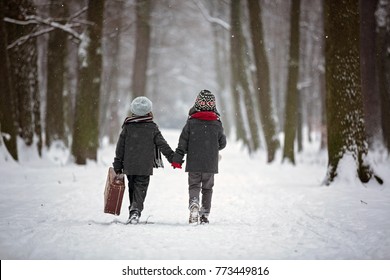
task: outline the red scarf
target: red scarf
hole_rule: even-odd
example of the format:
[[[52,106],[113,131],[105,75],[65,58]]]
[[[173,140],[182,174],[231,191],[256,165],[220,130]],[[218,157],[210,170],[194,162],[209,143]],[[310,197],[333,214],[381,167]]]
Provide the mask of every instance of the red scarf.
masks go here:
[[[191,117],[189,118],[193,118],[203,120],[210,121],[219,120],[219,118],[217,114],[215,112],[211,111],[199,111],[201,112],[197,112],[189,116]]]

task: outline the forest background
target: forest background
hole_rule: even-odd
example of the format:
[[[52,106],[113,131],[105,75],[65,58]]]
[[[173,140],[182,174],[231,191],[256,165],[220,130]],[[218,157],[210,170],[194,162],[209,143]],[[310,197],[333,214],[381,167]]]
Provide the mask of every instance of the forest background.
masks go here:
[[[161,128],[181,128],[198,92],[205,88],[215,93],[227,134],[243,144],[250,153],[263,149],[267,154],[267,162],[274,162],[276,151],[283,150],[283,162],[295,163],[295,155],[304,149],[302,138],[321,137],[321,148],[328,151],[328,172],[323,184],[329,185],[337,175],[338,163],[343,156],[351,156],[356,164],[356,174],[364,183],[375,177],[380,184],[382,179],[377,176],[366,159],[370,149],[388,154],[390,146],[390,3],[386,0],[339,1],[325,0],[258,1],[150,0],[89,0],[5,0],[0,2],[0,119],[1,135],[0,148],[6,151],[4,160],[18,160],[18,140],[41,155],[43,150],[54,146],[71,150],[73,162],[85,165],[88,159],[95,160],[98,148],[105,140],[115,144],[124,117],[128,115],[129,104],[134,97],[144,95],[153,101],[155,118]]]

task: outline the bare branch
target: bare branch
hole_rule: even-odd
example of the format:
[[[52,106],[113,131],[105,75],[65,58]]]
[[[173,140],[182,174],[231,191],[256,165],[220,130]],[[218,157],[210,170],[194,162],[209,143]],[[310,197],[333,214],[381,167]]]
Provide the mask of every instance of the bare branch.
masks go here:
[[[71,26],[68,22],[64,25],[57,22],[51,21],[52,20],[42,18],[38,16],[32,15],[26,16],[26,18],[27,22],[28,21],[30,20],[35,21],[38,23],[45,24],[52,27],[60,29],[66,32],[71,34],[74,37],[81,41],[81,35],[71,28]]]
[[[24,25],[37,24],[35,21],[30,20],[26,21],[25,19],[25,21],[13,19],[12,18],[4,17],[4,21],[10,23],[21,25]]]
[[[44,34],[48,33],[56,29],[60,29],[72,35],[78,42],[82,40],[81,35],[71,28],[81,26],[77,23],[73,24],[68,24],[63,25],[56,22],[50,22],[49,20],[45,20],[38,17],[32,16],[28,16],[28,19],[24,21],[17,20],[9,18],[3,18],[7,22],[12,23],[20,25],[39,24],[45,24],[51,27],[43,29],[33,33],[28,34],[19,38],[7,46],[7,49],[11,49],[16,46],[20,46],[21,45],[31,38],[37,37]]]
[[[194,2],[198,7],[205,19],[210,22],[213,23],[217,24],[221,26],[225,29],[229,31],[230,29],[230,24],[226,22],[221,19],[210,16],[203,4],[199,1],[196,1],[194,0]]]
[[[76,31],[73,28],[82,26],[80,24],[86,25],[90,25],[94,23],[83,20],[76,19],[87,10],[87,6],[82,9],[68,18],[58,19],[49,19],[43,18],[39,16],[33,15],[29,15],[25,16],[25,20],[19,20],[11,18],[5,17],[4,20],[6,22],[21,25],[32,25],[30,24],[39,25],[46,25],[50,27],[21,37],[16,40],[9,45],[8,45],[7,49],[10,49],[16,46],[18,46],[24,43],[31,38],[37,37],[41,35],[52,31],[56,29],[59,29],[72,35],[78,42],[82,40],[81,35]],[[66,21],[65,24],[58,23]]]
[[[43,29],[33,33],[23,36],[19,38],[9,45],[7,47],[8,50],[13,48],[13,47],[22,45],[23,44],[27,41],[32,38],[37,37],[49,32],[53,31],[56,28],[54,27],[48,27],[50,28]]]
[[[68,21],[72,21],[74,19],[78,17],[89,9],[88,8],[87,6],[85,7],[76,13],[74,14],[69,17]]]
[[[78,23],[84,25],[94,25],[94,24],[93,22],[81,19],[74,19],[73,18],[72,23]]]

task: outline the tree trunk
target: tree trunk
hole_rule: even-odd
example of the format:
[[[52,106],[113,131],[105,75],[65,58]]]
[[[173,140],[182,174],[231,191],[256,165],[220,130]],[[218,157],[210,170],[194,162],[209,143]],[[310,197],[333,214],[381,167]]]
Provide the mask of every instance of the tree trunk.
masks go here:
[[[326,98],[328,133],[328,171],[324,183],[329,186],[336,176],[340,176],[339,163],[344,156],[351,155],[356,163],[355,171],[362,182],[368,182],[372,176],[373,172],[365,160],[366,156],[368,152],[365,131],[363,112],[362,93],[361,88],[359,50],[360,45],[359,22],[359,10],[358,1],[354,0],[345,0],[341,1],[325,0],[324,13],[325,11],[325,39],[326,77]]]
[[[376,13],[377,27],[377,47],[376,45],[377,53],[377,69],[379,90],[380,94],[381,110],[381,121],[383,136],[384,144],[388,151],[390,151],[390,81],[390,57],[389,53],[390,47],[390,5],[389,1],[379,1],[378,6]]]
[[[226,69],[224,62],[226,62],[229,56],[227,47],[225,42],[228,40],[229,32],[220,25],[213,22],[211,25],[213,35],[214,55],[214,66],[216,70],[216,75],[217,91],[222,98],[219,99],[220,108],[222,108],[222,115],[225,131],[228,136],[230,133],[231,122],[232,118],[225,113],[228,109],[228,100],[230,100],[230,96],[227,96],[230,92],[227,87],[228,87],[229,73],[229,69]],[[217,18],[222,18],[226,9],[224,9],[224,3],[217,1],[209,1],[211,16]]]
[[[256,114],[256,108],[253,95],[250,89],[249,84],[251,80],[250,65],[249,47],[247,43],[242,29],[240,27],[240,35],[238,36],[240,39],[240,57],[237,61],[239,70],[239,85],[241,90],[243,94],[245,109],[243,112],[247,118],[247,125],[248,133],[247,131],[248,144],[249,152],[255,151],[260,148],[260,139],[259,132],[258,121]],[[254,82],[251,83],[254,84]]]
[[[100,125],[100,138],[107,136],[109,137],[109,143],[114,144],[118,136],[117,134],[120,126],[118,114],[119,84],[119,75],[121,42],[122,20],[122,16],[125,4],[122,0],[117,2],[111,2],[106,8],[106,14],[111,20],[109,21],[110,25],[106,24],[104,29],[106,36],[104,44],[105,50],[104,49],[106,66],[104,70],[105,82],[106,87],[101,94]]]
[[[16,116],[18,127],[18,133],[26,145],[31,147],[35,142],[39,155],[41,155],[42,143],[42,132],[40,114],[40,98],[38,86],[37,51],[36,38],[30,38],[29,40],[8,50],[12,80],[14,85],[16,105]],[[20,20],[24,20],[27,15],[35,14],[35,8],[31,0],[24,0],[17,3],[14,1],[6,1],[6,16]],[[19,38],[32,32],[34,27],[30,25],[19,25],[10,23],[6,25],[8,40],[10,44]]]
[[[33,52],[30,52],[31,56],[31,62],[30,60],[31,69],[30,73],[28,77],[29,81],[29,87],[32,92],[32,104],[33,108],[32,109],[33,119],[34,135],[37,149],[39,156],[42,156],[42,152],[43,142],[42,136],[43,130],[42,132],[41,109],[41,98],[39,89],[38,74],[38,63],[37,65],[38,57],[36,39],[34,43],[32,48]]]
[[[136,39],[135,56],[133,68],[132,87],[132,91],[133,97],[146,95],[147,73],[148,60],[149,56],[150,40],[150,20],[151,4],[150,0],[136,0]]]
[[[59,140],[67,143],[65,135],[64,102],[64,86],[65,70],[66,46],[67,34],[61,30],[57,29],[49,33],[47,63],[47,84],[46,107],[46,124],[45,128],[46,140],[46,146],[50,147],[53,141]],[[66,15],[66,1],[62,0],[51,0],[50,5],[50,16],[54,18],[64,18]]]
[[[231,36],[230,42],[231,48],[230,52],[231,60],[231,78],[234,108],[233,109],[235,113],[233,114],[237,117],[235,118],[236,140],[243,140],[245,144],[247,142],[245,133],[244,124],[241,112],[241,97],[238,85],[239,83],[239,71],[237,63],[237,59],[239,59],[237,53],[239,53],[239,41],[236,37],[239,32],[240,26],[240,22],[239,7],[240,3],[236,0],[231,0]]]
[[[102,43],[101,45],[104,4],[104,0],[89,0],[88,5],[87,21],[93,22],[93,25],[88,27],[85,33],[85,38],[81,45],[81,58],[78,91],[76,99],[75,122],[73,132],[72,154],[75,158],[76,164],[86,164],[87,159],[96,160],[99,140],[99,106],[102,68]]]
[[[375,141],[375,140],[379,140],[381,129],[380,106],[380,99],[377,80],[376,67],[376,31],[375,12],[378,0],[360,0],[360,13],[361,17],[360,28],[360,36],[365,39],[360,41],[361,72],[362,90],[364,114],[368,143],[371,148]]]
[[[16,131],[15,118],[14,95],[13,85],[11,80],[10,65],[7,49],[7,36],[5,28],[4,17],[4,2],[0,0],[0,122],[1,126],[0,135],[3,138],[0,142],[4,142],[7,149],[11,156],[16,160],[18,160],[17,142],[16,141],[17,135]]]
[[[320,89],[321,107],[321,137],[320,150],[325,150],[327,146],[327,138],[328,140],[327,132],[327,128],[326,107],[326,83],[325,70],[321,68],[320,73],[319,80],[320,84],[319,91]]]
[[[303,89],[299,89],[301,90],[298,90],[297,101],[297,120],[296,131],[297,149],[298,153],[302,152],[303,150],[303,121],[304,123],[303,116]],[[308,129],[308,136],[309,142],[311,139],[310,137],[311,133],[311,126],[309,122],[307,123]]]
[[[231,0],[231,64],[232,86],[234,109],[236,117],[236,134],[237,140],[243,140],[245,146],[252,150],[253,146],[250,139],[246,134],[244,123],[242,110],[249,104],[245,103],[243,107],[241,101],[245,100],[252,103],[248,98],[248,94],[244,92],[249,89],[246,78],[246,70],[244,65],[243,42],[244,39],[242,34],[240,14],[240,1],[236,0]],[[248,121],[254,121],[254,113],[252,109],[248,113]]]
[[[261,16],[261,10],[259,1],[248,0],[248,8],[249,12],[252,41],[255,60],[257,84],[256,91],[257,92],[262,126],[267,148],[268,162],[272,162],[274,159],[276,151],[279,146],[279,142],[276,133],[276,127],[270,90],[270,80],[269,65],[265,50],[263,30],[263,26]]]
[[[300,10],[300,0],[292,0],[291,11],[290,41],[289,54],[288,77],[286,99],[286,106],[284,130],[285,134],[283,156],[283,161],[287,159],[295,165],[294,145],[297,129],[298,105],[298,91],[297,87],[299,71],[299,50],[300,32],[299,28]]]

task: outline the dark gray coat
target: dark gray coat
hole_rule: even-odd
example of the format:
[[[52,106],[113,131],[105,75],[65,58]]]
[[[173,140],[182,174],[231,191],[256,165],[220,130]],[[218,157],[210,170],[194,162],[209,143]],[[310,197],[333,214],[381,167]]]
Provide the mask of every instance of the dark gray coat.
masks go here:
[[[218,173],[219,150],[222,150],[226,145],[226,137],[224,134],[222,123],[217,120],[210,121],[190,118],[184,127],[180,136],[178,146],[175,154],[173,158],[174,162],[182,163],[184,155],[187,154],[186,159],[186,172]]]
[[[153,122],[134,122],[132,123],[125,124],[119,137],[116,148],[116,155],[114,159],[113,166],[115,170],[123,170],[123,173],[127,175],[153,175],[153,163],[155,155],[154,149],[155,145],[157,146],[170,163],[174,153],[162,135],[157,125]]]

